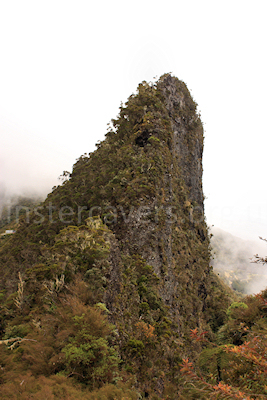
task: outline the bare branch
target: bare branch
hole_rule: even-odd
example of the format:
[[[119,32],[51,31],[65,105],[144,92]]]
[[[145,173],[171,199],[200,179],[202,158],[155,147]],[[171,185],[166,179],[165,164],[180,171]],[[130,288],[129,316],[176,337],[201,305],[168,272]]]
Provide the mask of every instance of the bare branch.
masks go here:
[[[254,254],[254,259],[252,259],[251,263],[261,264],[265,265],[263,264],[267,264],[267,256],[265,257],[260,257],[257,253],[255,256]]]
[[[251,261],[252,259],[251,263],[262,264],[264,265],[267,264],[267,256],[263,257],[261,257],[257,254],[255,255],[254,256],[254,260],[252,257]],[[259,236],[259,239],[264,241],[267,242],[267,239],[263,238]]]
[[[0,344],[4,344],[7,345],[11,342],[13,342],[9,347],[9,349],[13,350],[14,348],[17,344],[22,342],[23,341],[32,341],[37,342],[37,340],[24,338],[17,337],[15,338],[11,338],[3,340],[0,340]]]
[[[20,271],[18,274],[19,276],[18,288],[17,295],[16,299],[14,300],[16,307],[20,309],[21,310],[23,302],[23,300],[24,294],[23,296],[24,288],[24,283],[25,283],[22,278]]]

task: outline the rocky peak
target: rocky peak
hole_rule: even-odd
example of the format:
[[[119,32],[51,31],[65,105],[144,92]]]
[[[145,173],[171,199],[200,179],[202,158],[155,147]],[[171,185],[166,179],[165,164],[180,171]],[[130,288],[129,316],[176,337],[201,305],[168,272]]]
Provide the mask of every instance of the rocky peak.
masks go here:
[[[36,335],[44,338],[48,332],[41,326],[51,320],[53,324],[49,330],[49,345],[53,346],[54,338],[61,335],[65,338],[64,350],[60,343],[52,350],[57,356],[47,356],[46,366],[58,363],[53,371],[73,373],[66,361],[58,362],[61,352],[69,349],[71,345],[59,310],[70,307],[75,315],[77,303],[81,312],[80,321],[98,307],[105,311],[117,330],[110,344],[115,346],[126,370],[133,374],[143,391],[153,391],[163,396],[164,385],[172,380],[172,368],[177,368],[177,360],[200,351],[200,346],[191,347],[190,330],[199,327],[210,331],[223,323],[224,314],[221,309],[226,307],[227,297],[209,267],[210,256],[209,241],[204,215],[202,181],[203,128],[193,100],[185,84],[167,73],[154,84],[140,83],[136,94],[130,96],[107,132],[105,140],[97,144],[97,150],[90,154],[81,156],[74,165],[70,178],[52,191],[41,205],[20,221],[15,234],[0,248],[0,265],[2,273],[0,288],[3,292],[3,323],[1,327],[3,336],[15,327],[15,332],[30,332],[35,323],[41,321]],[[83,339],[87,347],[88,336],[85,330]],[[55,373],[47,370],[46,375]],[[81,368],[80,378],[84,376]]]

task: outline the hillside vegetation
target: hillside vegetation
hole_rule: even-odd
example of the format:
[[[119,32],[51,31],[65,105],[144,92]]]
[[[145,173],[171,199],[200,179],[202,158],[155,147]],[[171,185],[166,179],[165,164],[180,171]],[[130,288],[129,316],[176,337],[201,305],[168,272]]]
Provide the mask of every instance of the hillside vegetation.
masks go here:
[[[98,142],[96,152],[80,156],[64,183],[53,190],[44,201],[20,218],[15,233],[7,238],[0,248],[1,288],[0,394],[3,399],[140,399],[241,398],[235,396],[241,389],[253,397],[252,393],[265,394],[265,355],[258,364],[255,359],[258,349],[265,346],[265,293],[257,297],[249,297],[240,302],[233,292],[214,274],[210,265],[210,241],[204,215],[202,181],[203,128],[193,100],[185,84],[167,73],[155,84],[144,82],[120,109],[118,117],[113,120],[103,142]],[[245,359],[240,368],[235,357]],[[263,377],[255,381],[257,375]]]

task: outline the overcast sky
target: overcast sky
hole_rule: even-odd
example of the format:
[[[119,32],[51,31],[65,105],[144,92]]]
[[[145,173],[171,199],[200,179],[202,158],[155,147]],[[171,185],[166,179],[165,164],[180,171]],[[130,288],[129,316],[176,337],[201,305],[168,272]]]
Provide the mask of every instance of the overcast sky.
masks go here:
[[[266,53],[266,1],[213,1],[197,0],[133,1],[69,1],[65,0],[27,1],[0,0],[0,181],[7,190],[17,191],[26,188],[37,188],[48,193],[63,170],[71,171],[73,163],[82,153],[94,151],[97,140],[103,140],[108,122],[118,114],[120,103],[125,102],[142,80],[150,81],[168,71],[186,83],[199,107],[205,128],[204,173],[203,181],[207,222],[246,239],[255,239],[259,236],[267,237],[266,150],[267,146],[266,123],[267,58]]]

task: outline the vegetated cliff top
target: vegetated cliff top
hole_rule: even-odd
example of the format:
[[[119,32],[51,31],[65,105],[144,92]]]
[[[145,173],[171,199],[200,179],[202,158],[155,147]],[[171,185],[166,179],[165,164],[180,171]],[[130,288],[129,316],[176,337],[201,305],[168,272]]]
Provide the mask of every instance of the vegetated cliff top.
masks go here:
[[[176,385],[173,372],[178,370],[179,361],[185,355],[197,356],[201,346],[192,346],[189,331],[197,326],[207,330],[211,338],[225,319],[224,310],[229,303],[231,295],[212,272],[209,265],[210,258],[209,237],[204,215],[202,181],[203,127],[194,102],[185,84],[169,74],[165,74],[155,83],[141,82],[135,95],[131,95],[108,130],[105,140],[99,143],[95,152],[81,156],[74,165],[71,175],[47,197],[44,203],[21,219],[17,232],[0,248],[0,265],[3,272],[1,287],[3,293],[2,334],[7,336],[16,325],[17,335],[30,339],[32,328],[37,337],[47,334],[48,346],[46,375],[61,373],[66,376],[76,371],[77,381],[87,384],[90,391],[93,375],[98,388],[124,374],[137,379],[140,390],[156,393],[161,397],[168,385]],[[92,333],[88,326],[94,307],[100,303],[109,310],[109,319],[116,327],[116,335],[108,339],[101,330]],[[105,341],[106,351],[100,361],[106,365],[100,372],[99,365],[86,362],[86,354],[81,355],[83,362],[73,356],[81,346],[88,346],[93,336]],[[84,329],[80,335],[69,322],[79,317]],[[114,373],[107,373],[113,356],[122,359],[122,365],[114,364]],[[64,337],[64,343],[51,342],[51,337]],[[33,367],[20,362],[21,369],[31,371]],[[69,316],[62,319],[64,303]],[[37,375],[45,373],[40,365]],[[51,322],[49,335],[47,322]],[[65,332],[71,331],[70,338]]]

